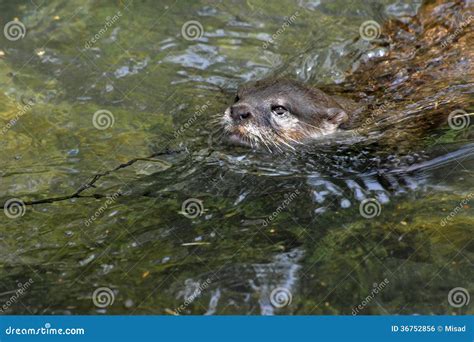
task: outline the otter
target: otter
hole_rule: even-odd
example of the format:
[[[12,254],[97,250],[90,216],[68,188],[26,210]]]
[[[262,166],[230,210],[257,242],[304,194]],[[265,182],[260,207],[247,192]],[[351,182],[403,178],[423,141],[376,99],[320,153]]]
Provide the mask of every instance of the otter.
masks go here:
[[[271,151],[286,148],[295,149],[295,145],[304,144],[311,140],[334,133],[341,129],[347,129],[346,124],[350,121],[352,113],[348,110],[347,101],[331,96],[316,88],[309,87],[297,81],[284,79],[267,79],[245,84],[239,88],[233,104],[226,109],[221,121],[229,143],[246,146],[256,149],[264,147]]]
[[[390,19],[382,26],[380,39],[371,42],[371,48],[384,49],[384,56],[375,57],[361,62],[357,69],[348,73],[344,84],[319,86],[325,91],[292,80],[268,79],[247,84],[239,88],[234,103],[219,118],[229,142],[256,148],[262,147],[271,150],[296,149],[301,145],[322,137],[326,140],[340,140],[338,134],[332,139],[327,136],[344,131],[349,131],[352,139],[344,141],[351,146],[355,140],[368,144],[372,143],[410,151],[417,142],[424,144],[426,136],[447,122],[452,130],[456,117],[470,124],[468,111],[472,108],[472,89],[474,69],[474,51],[470,43],[474,38],[474,16],[469,2],[459,0],[447,3],[443,0],[432,0],[424,2],[416,16],[402,20]],[[462,116],[452,116],[460,110],[467,113]]]

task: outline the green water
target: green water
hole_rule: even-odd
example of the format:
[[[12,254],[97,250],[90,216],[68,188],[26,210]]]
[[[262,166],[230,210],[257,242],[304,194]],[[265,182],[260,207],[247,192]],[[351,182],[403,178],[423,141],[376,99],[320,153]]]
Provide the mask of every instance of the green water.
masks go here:
[[[459,286],[474,294],[472,270],[474,221],[472,205],[473,179],[473,129],[457,131],[444,127],[400,157],[387,150],[322,147],[310,157],[281,158],[243,149],[224,147],[212,139],[211,117],[224,111],[239,83],[263,77],[283,65],[287,74],[315,84],[337,84],[371,45],[355,43],[361,22],[372,19],[381,23],[392,17],[415,13],[420,2],[387,0],[374,2],[305,0],[277,2],[261,1],[34,1],[3,1],[0,5],[1,26],[17,18],[26,26],[26,36],[13,42],[0,35],[0,130],[0,204],[14,198],[26,202],[23,215],[0,215],[0,304],[6,303],[3,312],[18,314],[173,314],[348,314],[365,301],[361,314],[473,314],[472,304],[456,308],[448,303],[448,291]],[[378,199],[378,216],[369,219],[360,215],[361,198],[347,185],[357,181],[366,197]],[[200,22],[205,34],[197,40],[185,40],[180,30],[190,19]],[[113,293],[114,302],[103,308],[94,304],[93,291],[104,286]],[[136,158],[144,158],[104,175],[74,198],[68,198],[97,175]],[[297,19],[266,50],[261,47],[292,15]],[[185,215],[181,205],[190,198],[198,205],[198,216]],[[101,109],[114,124],[104,129],[92,118]],[[391,174],[399,186],[391,187],[376,177]],[[26,283],[32,283],[12,304],[12,296]],[[414,164],[419,166],[412,173],[393,171]],[[441,221],[459,206],[452,220],[444,225]],[[283,292],[283,305],[275,302],[275,292]],[[369,301],[367,297],[386,279],[386,283]]]

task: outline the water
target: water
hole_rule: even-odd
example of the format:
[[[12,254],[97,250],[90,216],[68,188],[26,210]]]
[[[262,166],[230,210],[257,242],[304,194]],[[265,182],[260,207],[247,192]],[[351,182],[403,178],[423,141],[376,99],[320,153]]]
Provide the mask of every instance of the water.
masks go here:
[[[448,303],[448,292],[458,286],[472,294],[473,220],[472,204],[474,141],[471,128],[453,129],[446,124],[436,129],[425,129],[427,113],[434,119],[457,108],[472,113],[472,50],[465,49],[465,58],[439,50],[419,61],[409,54],[411,34],[403,34],[396,59],[405,66],[438,59],[453,69],[420,86],[407,75],[412,71],[384,65],[393,76],[384,78],[381,71],[354,73],[364,61],[389,54],[387,45],[358,40],[360,23],[370,19],[382,23],[395,16],[405,22],[419,10],[419,1],[297,1],[290,3],[256,1],[224,2],[198,1],[194,2],[58,1],[2,2],[2,25],[17,17],[26,27],[26,37],[12,42],[0,36],[0,127],[6,127],[0,140],[0,204],[15,198],[26,203],[24,215],[0,215],[0,301],[7,313],[60,314],[351,314],[361,304],[360,314],[450,314],[473,313],[468,305],[457,308]],[[362,124],[360,134],[341,135],[315,144],[297,154],[274,155],[221,145],[209,120],[227,108],[239,83],[277,73],[327,87],[327,91],[355,99],[368,106],[365,112],[383,107],[379,123]],[[183,39],[182,25],[196,19],[204,28],[204,36],[193,40]],[[274,38],[275,44],[266,43],[289,19],[293,22]],[[107,302],[104,308],[94,291],[102,287]],[[432,76],[437,69],[419,68],[426,71],[420,78]],[[20,296],[14,294],[29,284]]]

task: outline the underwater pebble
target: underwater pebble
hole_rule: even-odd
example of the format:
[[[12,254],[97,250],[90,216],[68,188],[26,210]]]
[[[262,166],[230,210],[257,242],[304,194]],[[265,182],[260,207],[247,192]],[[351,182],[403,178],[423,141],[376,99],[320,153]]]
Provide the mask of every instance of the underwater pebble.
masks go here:
[[[351,202],[347,199],[343,199],[340,204],[341,208],[349,208],[351,206]]]
[[[67,155],[71,157],[72,156],[77,156],[79,153],[79,149],[75,148],[77,149],[72,149],[67,152]]]
[[[314,210],[314,212],[318,214],[323,213],[327,210],[326,209],[325,207],[321,207]]]
[[[79,260],[79,265],[82,266],[84,266],[88,264],[95,259],[95,254],[93,254],[91,255],[85,259],[80,261]]]
[[[102,264],[101,266],[102,270],[102,274],[106,274],[110,272],[114,267],[114,265],[108,264]]]

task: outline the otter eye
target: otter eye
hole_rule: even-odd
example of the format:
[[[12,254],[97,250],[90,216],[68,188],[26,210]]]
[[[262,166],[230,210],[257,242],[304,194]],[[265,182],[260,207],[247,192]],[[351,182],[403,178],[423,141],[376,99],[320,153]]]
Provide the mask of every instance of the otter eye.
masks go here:
[[[277,115],[283,115],[287,113],[288,113],[288,111],[285,107],[281,106],[273,106],[272,108],[272,112]]]

